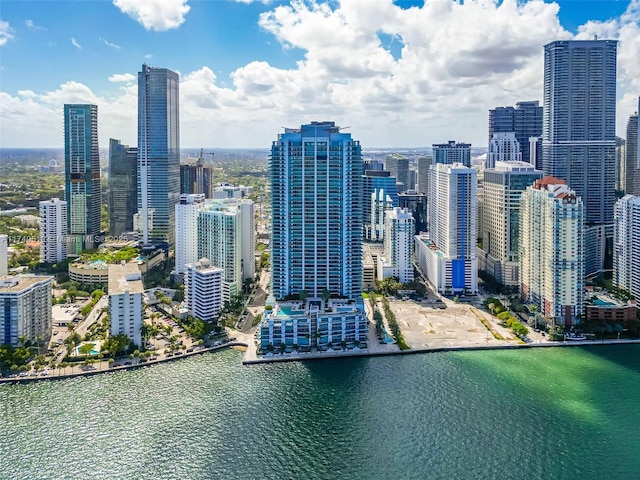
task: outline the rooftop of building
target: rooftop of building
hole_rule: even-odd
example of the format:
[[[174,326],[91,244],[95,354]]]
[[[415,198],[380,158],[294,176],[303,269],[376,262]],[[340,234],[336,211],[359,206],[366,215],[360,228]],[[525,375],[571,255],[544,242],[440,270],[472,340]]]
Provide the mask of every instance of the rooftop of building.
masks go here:
[[[123,264],[109,265],[108,268],[108,283],[109,293],[112,294],[124,293],[126,290],[130,293],[143,293],[144,290],[142,280],[142,275],[137,264],[138,263],[121,263]]]
[[[218,267],[212,265],[209,259],[205,258],[201,258],[201,259],[197,261],[192,264],[186,264],[187,269],[194,268],[198,271],[203,272],[212,272],[216,271],[220,272],[224,272],[224,270]]]
[[[42,283],[52,282],[54,277],[48,276],[24,275],[20,275],[16,276],[8,276],[0,277],[0,294],[5,293],[18,293],[37,284]]]

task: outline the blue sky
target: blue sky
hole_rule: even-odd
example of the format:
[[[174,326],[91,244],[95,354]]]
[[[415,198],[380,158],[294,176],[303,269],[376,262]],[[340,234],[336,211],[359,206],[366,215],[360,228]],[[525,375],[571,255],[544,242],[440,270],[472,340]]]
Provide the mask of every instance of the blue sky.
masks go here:
[[[101,145],[106,147],[109,136],[133,145],[136,141],[136,75],[142,63],[169,68],[181,73],[181,142],[183,147],[267,147],[283,126],[294,126],[313,120],[333,120],[342,125],[351,125],[352,134],[366,146],[422,146],[453,139],[485,144],[487,108],[541,98],[542,74],[542,45],[558,38],[589,38],[593,35],[619,39],[618,133],[622,135],[627,116],[637,109],[637,98],[640,93],[640,0],[623,1],[573,0],[555,2],[478,0],[471,2],[393,0],[155,0],[33,1],[1,0],[0,17],[0,147],[62,146],[62,104],[70,102],[98,103]]]

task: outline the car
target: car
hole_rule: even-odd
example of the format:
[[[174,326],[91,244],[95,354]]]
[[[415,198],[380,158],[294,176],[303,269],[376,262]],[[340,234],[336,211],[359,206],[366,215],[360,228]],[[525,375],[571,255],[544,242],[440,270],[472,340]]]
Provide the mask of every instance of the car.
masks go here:
[[[546,336],[545,332],[541,332],[542,337],[543,336]]]
[[[53,337],[54,336],[58,335],[59,332],[58,331],[54,331],[53,333]]]
[[[127,361],[128,362],[124,362],[125,367],[126,366],[130,366],[131,364],[131,362]]]
[[[167,353],[166,356],[166,358],[169,358],[174,356],[174,354],[172,353]]]
[[[181,355],[184,353],[180,351],[176,351],[175,353],[176,357],[177,355]]]
[[[187,351],[185,352],[190,353],[194,351],[194,348],[189,348],[185,350]]]

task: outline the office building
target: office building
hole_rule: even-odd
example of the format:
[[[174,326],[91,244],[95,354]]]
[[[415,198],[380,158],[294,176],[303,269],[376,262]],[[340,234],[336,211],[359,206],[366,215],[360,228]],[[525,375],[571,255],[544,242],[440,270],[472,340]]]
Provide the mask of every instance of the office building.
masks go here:
[[[278,300],[305,291],[312,297],[319,297],[326,288],[333,295],[355,298],[360,295],[362,284],[361,245],[362,241],[362,161],[360,144],[347,133],[342,133],[334,122],[313,122],[295,129],[286,129],[272,145],[271,157],[272,237],[272,293]]]
[[[524,162],[497,162],[494,168],[484,171],[482,206],[481,212],[482,220],[478,235],[482,239],[477,251],[480,269],[488,272],[500,283],[510,286],[519,286],[519,259],[520,199],[522,192],[543,176],[542,172],[535,169],[531,164]]]
[[[128,263],[124,264],[108,265],[109,316],[110,331],[111,335],[125,334],[138,347],[142,346],[141,330],[143,322],[143,302],[142,297],[144,290],[142,280],[142,275],[136,263]]]
[[[539,139],[542,135],[543,107],[539,105],[539,101],[525,101],[516,103],[515,108],[511,106],[499,107],[489,110],[489,129],[488,142],[490,143],[495,133],[514,133],[520,147],[522,154],[522,161],[530,163],[540,170],[540,166],[535,163],[535,160],[530,153],[531,137],[535,137]],[[536,152],[535,146],[533,152]]]
[[[433,156],[421,156],[417,158],[417,164],[418,168],[416,189],[418,193],[428,194],[429,189],[429,175],[430,165],[433,164]]]
[[[613,280],[616,287],[629,291],[636,299],[640,298],[640,196],[625,195],[622,199],[618,200],[615,205],[614,240],[614,257]]]
[[[639,129],[638,114],[637,112],[629,117],[626,129],[625,155],[624,170],[624,193],[635,196],[640,195],[640,159],[638,147],[638,135]]]
[[[446,294],[465,293],[478,293],[476,245],[477,226],[476,221],[476,193],[477,183],[476,170],[459,163],[449,164],[437,164],[432,166],[430,179],[429,228],[429,234],[415,236],[416,261],[425,276],[438,292]]]
[[[536,305],[539,311],[551,323],[568,327],[577,323],[584,312],[584,292],[585,278],[584,255],[584,209],[580,197],[562,180],[548,176],[536,181],[521,194],[520,221],[520,290],[524,301]]]
[[[514,132],[499,132],[493,134],[489,144],[489,149],[487,155],[487,160],[485,166],[486,169],[490,169],[494,168],[497,162],[520,162],[522,159],[522,155],[520,145],[516,137]]]
[[[76,255],[86,248],[95,248],[98,243],[101,230],[101,199],[100,162],[98,140],[98,105],[82,104],[64,104],[65,170],[65,197],[67,204],[67,231],[69,235],[68,254]]]
[[[616,192],[624,192],[626,185],[626,176],[625,172],[626,168],[626,143],[625,139],[620,137],[616,137],[616,187],[615,185]]]
[[[239,200],[230,200],[205,202],[203,208],[199,210],[197,221],[197,253],[199,258],[207,258],[212,266],[223,269],[223,300],[229,300],[240,293],[245,279],[253,278],[255,274],[255,234],[253,201],[247,199]]]
[[[413,265],[413,247],[415,232],[414,219],[410,212],[406,209],[401,209],[397,207],[388,211],[385,217],[384,252],[384,256],[378,257],[378,281],[388,277],[396,277],[401,284],[412,282],[414,278]]]
[[[49,200],[39,202],[40,216],[41,220],[40,229],[40,262],[53,264],[61,261],[67,258],[67,202],[56,198]]]
[[[364,240],[381,241],[383,237],[384,216],[384,212],[390,204],[390,208],[398,206],[398,198],[396,180],[387,170],[366,170],[362,177],[363,199],[362,208],[363,236]]]
[[[611,252],[612,242],[613,206],[615,202],[615,157],[616,141],[615,130],[616,108],[616,66],[617,40],[564,40],[550,43],[544,46],[544,100],[542,154],[544,173],[564,180],[583,202],[586,226],[605,226],[605,249],[586,249],[587,275],[598,273],[605,267],[605,259],[601,252]]]
[[[0,277],[0,345],[7,345],[18,346],[21,337],[25,337],[28,341],[33,342],[44,339],[47,343],[51,334],[52,318],[52,287],[53,277],[26,275],[7,277]]]
[[[213,198],[213,167],[204,164],[204,154],[201,150],[200,158],[194,163],[180,163],[180,190],[181,194],[204,194],[207,199]]]
[[[208,259],[203,258],[196,262],[187,264],[184,277],[185,291],[185,300],[191,316],[204,321],[212,321],[217,319],[223,307],[223,281],[224,269],[213,267]]]
[[[428,227],[428,204],[427,199],[428,195],[426,193],[410,192],[404,192],[398,195],[398,206],[403,209],[408,209],[415,221],[415,233],[418,234],[420,232],[427,231]]]
[[[454,141],[449,141],[448,143],[440,144],[432,144],[433,152],[433,159],[435,164],[449,164],[460,163],[467,167],[471,167],[471,159],[470,150],[471,144],[463,143],[457,143]]]
[[[117,139],[109,139],[108,191],[109,233],[112,237],[133,231],[133,217],[137,212],[137,148],[124,145]]]
[[[175,272],[180,275],[185,273],[187,264],[193,264],[199,259],[198,254],[198,217],[199,213],[205,206],[205,194],[181,194],[180,201],[175,207]]]
[[[180,190],[180,142],[179,119],[179,75],[167,69],[150,67],[145,64],[138,76],[138,210],[141,223],[142,239],[144,246],[154,242],[170,243],[174,242],[175,214],[175,205],[179,202]],[[149,210],[153,211],[153,226],[150,225]]]
[[[410,179],[409,158],[399,154],[388,154],[385,159],[385,169],[390,172],[390,176],[395,178],[398,193],[405,191],[410,189]]]

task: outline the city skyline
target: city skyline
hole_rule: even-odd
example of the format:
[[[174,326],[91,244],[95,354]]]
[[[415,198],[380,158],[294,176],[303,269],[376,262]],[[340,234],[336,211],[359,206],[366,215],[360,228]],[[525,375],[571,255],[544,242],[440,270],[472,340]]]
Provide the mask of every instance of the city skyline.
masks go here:
[[[453,139],[486,148],[486,111],[523,100],[542,100],[543,45],[554,40],[600,37],[620,40],[616,132],[622,137],[628,116],[635,111],[640,79],[636,59],[640,54],[639,2],[590,2],[588,10],[575,6],[581,2],[562,1],[555,3],[472,2],[461,4],[440,0],[429,2],[368,2],[363,4],[283,1],[159,2],[41,2],[28,2],[4,1],[0,25],[3,111],[0,115],[0,144],[4,147],[50,147],[60,145],[60,129],[56,122],[62,103],[95,103],[100,109],[100,145],[107,145],[110,137],[135,145],[136,118],[129,114],[138,101],[134,75],[142,62],[173,69],[181,74],[183,146],[261,147],[270,143],[274,126],[296,126],[302,121],[329,118],[343,125],[360,125],[362,146],[425,146]],[[465,37],[450,34],[464,30]]]

